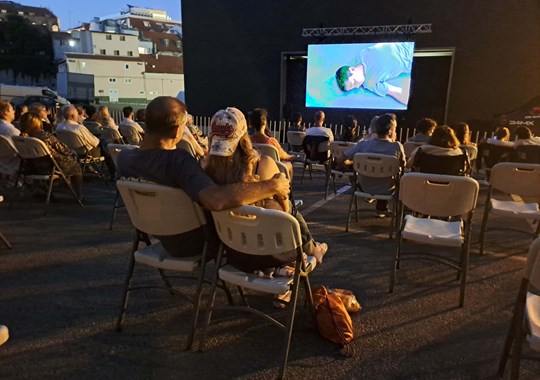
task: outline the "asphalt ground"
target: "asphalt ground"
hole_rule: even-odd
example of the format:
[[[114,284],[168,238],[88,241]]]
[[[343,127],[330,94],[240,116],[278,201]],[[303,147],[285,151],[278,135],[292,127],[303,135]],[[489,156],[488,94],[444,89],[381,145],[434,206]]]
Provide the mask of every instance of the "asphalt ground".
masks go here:
[[[5,202],[0,205],[0,230],[13,244],[13,250],[0,246],[0,323],[9,326],[11,338],[0,350],[0,379],[273,379],[277,374],[282,338],[281,331],[252,315],[217,311],[209,331],[209,338],[205,352],[185,351],[192,313],[191,304],[185,299],[160,290],[137,291],[131,294],[124,331],[116,333],[115,325],[129,259],[133,231],[125,210],[119,210],[112,232],[108,228],[116,188],[92,177],[85,182],[87,205],[83,210],[68,196],[60,192],[46,216],[42,212],[42,205],[28,194],[8,207],[14,195],[10,189],[4,189]],[[367,212],[345,232],[346,213],[350,197],[345,183],[338,185],[339,194],[323,201],[324,177],[320,172],[300,184],[298,170],[294,182],[295,197],[303,200],[302,210],[316,240],[327,242],[330,247],[324,261],[311,275],[312,286],[351,289],[362,305],[363,311],[352,315],[356,337],[352,343],[357,353],[351,358],[340,357],[336,345],[320,337],[309,313],[301,312],[298,316],[292,341],[287,376],[294,379],[494,379],[530,241],[527,236],[511,232],[490,232],[485,256],[479,256],[477,240],[487,187],[482,187],[475,217],[465,304],[463,308],[458,307],[459,287],[452,270],[431,262],[403,262],[394,293],[387,293],[396,241],[388,238],[389,218],[375,218],[374,212]],[[138,265],[134,277],[134,283],[161,283],[157,271]],[[536,362],[523,361],[520,379],[540,379],[540,367]],[[489,226],[531,228],[525,221],[493,219]],[[195,282],[175,279],[173,284],[191,296],[195,293]],[[274,312],[270,297],[254,295],[252,304]],[[218,291],[217,305],[226,305],[225,295]],[[208,299],[209,287],[205,285],[203,299]]]

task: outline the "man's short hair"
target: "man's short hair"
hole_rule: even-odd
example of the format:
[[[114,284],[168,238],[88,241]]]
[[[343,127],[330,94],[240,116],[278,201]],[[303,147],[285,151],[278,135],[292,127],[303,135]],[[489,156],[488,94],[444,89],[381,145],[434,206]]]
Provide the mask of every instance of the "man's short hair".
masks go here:
[[[387,114],[380,115],[377,119],[375,123],[375,130],[374,132],[379,136],[387,136],[392,129],[396,124],[396,115],[391,113],[385,113]]]
[[[65,120],[68,120],[70,115],[73,111],[73,109],[78,116],[78,113],[76,107],[73,105],[67,105],[62,108],[62,115]]]
[[[351,66],[342,66],[337,70],[335,75],[338,86],[342,91],[346,91],[345,84],[347,80],[350,76],[351,75],[349,71],[350,67]]]
[[[176,98],[168,96],[161,96],[153,99],[148,105],[146,109],[146,127],[149,134],[153,134],[162,137],[173,137],[172,134],[175,128],[186,123],[187,117],[187,109],[184,103]]]
[[[255,129],[255,130],[260,131],[265,124],[264,122],[263,124],[263,117],[266,121],[268,118],[268,113],[266,109],[262,108],[255,108],[255,109],[250,112],[249,111],[248,117],[249,121],[249,125]]]
[[[91,105],[87,105],[86,107],[86,111],[88,118],[90,118],[97,112],[97,108],[95,106]]]
[[[46,110],[46,106],[39,102],[35,102],[31,104],[28,111],[38,113],[43,110]]]
[[[324,121],[325,115],[323,111],[319,110],[315,112],[314,117],[314,121],[316,122],[320,122]]]
[[[437,126],[437,122],[434,120],[430,118],[422,118],[415,123],[415,127],[417,131],[422,133],[427,135],[429,131],[433,129]]]
[[[8,111],[11,104],[9,101],[0,100],[0,113],[3,113]]]
[[[126,118],[130,116],[134,111],[132,107],[131,106],[127,106],[122,109],[123,115]]]

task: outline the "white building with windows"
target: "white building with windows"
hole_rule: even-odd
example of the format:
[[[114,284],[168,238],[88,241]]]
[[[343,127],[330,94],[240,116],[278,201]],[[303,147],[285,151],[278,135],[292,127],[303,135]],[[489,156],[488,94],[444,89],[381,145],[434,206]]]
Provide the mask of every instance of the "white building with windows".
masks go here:
[[[140,10],[132,22],[131,12],[127,12],[113,18],[101,21],[95,18],[89,23],[67,32],[53,33],[53,44],[58,65],[57,87],[58,93],[69,99],[84,100],[93,97],[101,101],[131,103],[145,103],[158,96],[164,95],[175,96],[184,91],[184,81],[181,37],[179,31],[179,22],[171,21],[165,25],[168,20],[166,12],[134,7],[129,7],[130,11],[134,9]],[[94,89],[88,89],[91,82]],[[157,18],[151,15],[156,12]],[[93,96],[87,96],[91,91]]]

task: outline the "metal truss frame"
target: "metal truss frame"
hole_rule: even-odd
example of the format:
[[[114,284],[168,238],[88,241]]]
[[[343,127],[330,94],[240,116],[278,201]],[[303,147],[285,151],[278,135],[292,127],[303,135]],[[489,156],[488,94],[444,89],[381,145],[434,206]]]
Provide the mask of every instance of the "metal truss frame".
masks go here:
[[[304,28],[302,31],[302,37],[325,37],[348,36],[378,35],[383,34],[389,35],[396,34],[400,35],[405,34],[413,34],[430,33],[432,32],[431,28],[432,24],[403,24],[401,25],[389,25],[367,26],[345,27],[312,28]]]

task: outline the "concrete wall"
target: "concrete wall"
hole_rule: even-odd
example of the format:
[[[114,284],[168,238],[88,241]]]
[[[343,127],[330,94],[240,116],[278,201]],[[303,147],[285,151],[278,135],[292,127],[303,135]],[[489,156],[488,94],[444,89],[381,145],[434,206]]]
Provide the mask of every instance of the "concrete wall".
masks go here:
[[[319,39],[301,37],[302,28],[317,27],[400,24],[413,23],[432,23],[433,33],[413,36],[418,48],[456,47],[454,72],[449,104],[449,121],[477,118],[490,119],[496,114],[516,108],[540,93],[540,2],[536,0],[480,0],[472,2],[468,0],[415,1],[387,0],[383,2],[376,0],[294,1],[276,0],[264,2],[247,2],[243,0],[209,0],[204,2],[182,1],[186,83],[186,99],[192,113],[209,116],[218,109],[232,104],[247,110],[258,106],[267,107],[272,118],[279,116],[280,75],[280,53],[286,51],[306,51],[308,43],[377,41],[378,37]]]

